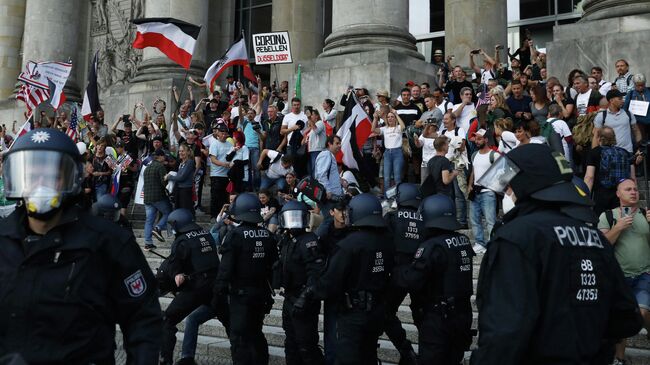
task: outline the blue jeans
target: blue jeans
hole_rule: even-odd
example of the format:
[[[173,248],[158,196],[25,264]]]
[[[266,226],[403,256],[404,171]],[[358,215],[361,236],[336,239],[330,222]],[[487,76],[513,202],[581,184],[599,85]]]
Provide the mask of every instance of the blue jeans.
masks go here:
[[[324,347],[325,365],[334,365],[336,359],[337,337],[337,328],[336,324],[337,316],[337,304],[336,299],[329,299],[324,301],[324,310],[323,329],[324,335],[323,339],[324,343]]]
[[[95,185],[95,200],[99,200],[100,197],[108,193],[108,185],[106,184],[101,184],[99,185]]]
[[[454,178],[453,180],[454,198],[457,215],[458,222],[462,225],[467,225],[467,202],[463,193],[460,189],[457,178]]]
[[[397,147],[399,148],[385,149],[383,156],[384,160],[383,178],[384,176],[384,191],[388,190],[391,186],[390,187],[391,176],[392,174],[395,185],[399,184],[401,181],[401,177],[404,165],[404,157],[403,152],[401,147]]]
[[[310,158],[309,165],[309,172],[312,177],[314,177],[315,169],[316,165],[316,161],[317,157],[322,151],[310,151],[309,154]]]
[[[255,191],[259,187],[260,183],[260,172],[257,168],[257,163],[260,156],[260,152],[259,148],[253,148],[249,147],[249,182],[251,187],[251,191]]]
[[[286,181],[284,177],[274,179],[268,178],[266,172],[265,172],[261,174],[261,182],[260,189],[267,189],[273,186],[273,185],[277,185],[278,190],[282,190],[286,185]]]
[[[160,212],[162,215],[156,227],[161,230],[166,229],[167,221],[168,216],[171,211],[171,206],[168,200],[164,200],[158,201],[151,204],[145,204],[145,209],[146,217],[144,230],[145,242],[147,244],[153,243],[152,239],[152,235],[153,225],[156,217],[156,213]]]
[[[185,320],[185,328],[181,351],[181,358],[194,358],[197,344],[199,326],[216,316],[216,312],[208,305],[202,305],[189,314]]]
[[[470,220],[473,232],[476,242],[485,247],[488,244],[484,237],[484,228],[487,229],[488,235],[490,234],[495,223],[496,219],[496,194],[490,190],[485,189],[479,194],[477,194],[473,201],[470,201]],[[481,218],[485,216],[486,227],[483,227]]]

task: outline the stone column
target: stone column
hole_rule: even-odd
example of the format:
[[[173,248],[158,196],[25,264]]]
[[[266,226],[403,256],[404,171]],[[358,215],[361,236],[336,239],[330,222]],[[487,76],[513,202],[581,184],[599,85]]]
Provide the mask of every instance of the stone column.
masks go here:
[[[332,15],[332,32],[325,41],[325,45],[319,57],[325,57],[376,50],[390,49],[423,60],[424,56],[417,52],[416,39],[408,32],[408,2],[404,1],[386,0],[334,0]]]
[[[498,44],[507,46],[507,0],[445,0],[445,55],[455,55],[454,63],[468,68],[469,62],[469,52],[473,49],[483,48],[491,57],[494,53],[494,46]],[[502,50],[500,61],[505,63],[507,55]],[[481,55],[474,58],[478,65],[482,65]]]
[[[16,83],[16,78],[21,70],[22,66],[22,59],[20,56],[21,42],[24,29],[25,12],[26,0],[0,0],[0,23],[4,25],[0,29],[0,99],[8,98],[13,95],[13,91]]]
[[[583,7],[584,12],[581,21],[586,21],[611,18],[650,13],[650,0],[584,0]]]
[[[299,61],[317,57],[323,49],[323,0],[274,0],[272,6],[272,31],[288,31],[291,45],[293,64],[279,64],[271,68],[273,80],[277,77],[278,81],[286,80],[290,81],[290,90],[293,86],[292,80]],[[253,53],[248,56],[253,57]],[[273,73],[277,70],[277,75]]]
[[[22,65],[28,61],[65,61],[72,60],[73,70],[70,74],[64,91],[68,100],[80,100],[80,92],[75,67],[79,67],[82,60],[77,59],[79,44],[79,34],[81,30],[78,22],[73,20],[79,17],[79,9],[81,9],[81,0],[28,0],[26,3],[24,33],[23,38],[23,52]],[[14,3],[17,1],[6,1]]]
[[[207,52],[208,28],[209,0],[194,0],[190,1],[172,0],[146,0],[145,5],[145,18],[160,17],[171,17],[198,25],[203,25],[195,47],[189,73],[196,76],[203,77],[207,66],[207,62],[206,58]],[[186,75],[186,70],[170,59],[156,48],[148,47],[143,50],[143,59],[139,67],[137,75],[133,81],[149,81],[162,79],[166,79],[174,77],[182,78]]]

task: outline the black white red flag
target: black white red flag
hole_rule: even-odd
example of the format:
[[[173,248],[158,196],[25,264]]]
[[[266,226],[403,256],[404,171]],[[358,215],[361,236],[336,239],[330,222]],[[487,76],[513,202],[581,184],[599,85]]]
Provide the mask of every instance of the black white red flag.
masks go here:
[[[136,25],[137,31],[135,39],[133,43],[133,48],[142,49],[146,47],[153,47],[157,48],[175,62],[189,70],[193,53],[200,31],[201,27],[196,25],[172,18],[144,18],[131,21]]]
[[[256,80],[251,68],[250,68],[247,50],[243,35],[240,40],[232,45],[230,47],[223,56],[212,64],[205,74],[204,79],[208,84],[211,92],[214,92],[214,83],[221,73],[230,67],[238,65],[243,67],[243,75],[252,82],[256,82]]]
[[[371,132],[371,121],[364,109],[358,102],[354,94],[351,93],[347,100],[343,116],[344,123],[336,133],[341,139],[341,157],[342,163],[350,169],[355,169],[359,170],[363,160],[360,148],[364,145]]]
[[[84,96],[81,112],[84,120],[89,121],[91,116],[101,108],[99,100],[97,77],[98,57],[98,53],[96,53],[93,59],[93,62],[90,68],[88,75],[88,83],[85,91]]]

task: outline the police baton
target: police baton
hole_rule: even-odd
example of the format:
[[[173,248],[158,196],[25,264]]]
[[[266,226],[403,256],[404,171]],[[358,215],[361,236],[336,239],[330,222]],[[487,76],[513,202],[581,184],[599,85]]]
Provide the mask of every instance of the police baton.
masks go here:
[[[158,253],[152,249],[151,249],[147,251],[163,259],[167,259],[168,257],[163,256],[162,254]]]

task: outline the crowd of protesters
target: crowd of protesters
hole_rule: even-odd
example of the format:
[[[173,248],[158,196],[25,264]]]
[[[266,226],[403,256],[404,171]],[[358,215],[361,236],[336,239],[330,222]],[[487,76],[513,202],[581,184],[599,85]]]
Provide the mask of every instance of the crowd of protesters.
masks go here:
[[[140,181],[142,185],[142,203],[146,206],[145,249],[155,248],[153,237],[163,242],[167,216],[173,209],[182,208],[212,217],[214,235],[221,238],[230,223],[227,209],[239,192],[257,192],[262,207],[263,225],[273,232],[278,228],[277,214],[287,201],[299,199],[311,207],[311,229],[315,231],[322,220],[334,214],[346,196],[366,192],[387,196],[391,187],[407,181],[420,184],[423,195],[446,194],[455,201],[458,222],[466,229],[471,229],[476,253],[483,253],[505,197],[475,183],[500,155],[527,143],[545,143],[564,156],[595,202],[594,211],[600,218],[599,226],[610,240],[636,293],[648,325],[650,305],[650,250],[649,214],[638,206],[637,178],[645,175],[645,159],[650,121],[650,90],[646,86],[646,78],[624,59],[615,62],[615,77],[604,81],[602,65],[593,65],[590,69],[570,71],[569,75],[547,75],[545,54],[538,51],[528,38],[513,54],[497,44],[491,55],[480,49],[470,51],[470,65],[456,65],[439,50],[433,54],[438,77],[433,83],[408,81],[401,90],[370,90],[352,87],[321,101],[320,105],[304,105],[285,81],[268,85],[258,78],[255,83],[227,76],[226,83],[210,94],[201,81],[190,78],[186,99],[181,99],[177,88],[172,89],[178,107],[167,116],[140,103],[114,121],[106,121],[101,110],[78,128],[78,146],[86,161],[83,204],[88,207],[105,193],[117,195],[124,216]],[[335,133],[342,123],[342,109],[353,94],[372,121],[371,135],[360,149],[359,169],[349,170],[337,157],[342,141]],[[44,114],[35,120],[35,126],[65,129],[70,125],[70,114],[60,110],[53,119]],[[305,178],[326,191],[321,200],[300,190],[297,183]],[[0,148],[5,150],[11,145],[12,135],[4,124],[0,130]],[[209,206],[202,205],[203,188],[209,185]],[[11,204],[0,193],[0,215]]]

